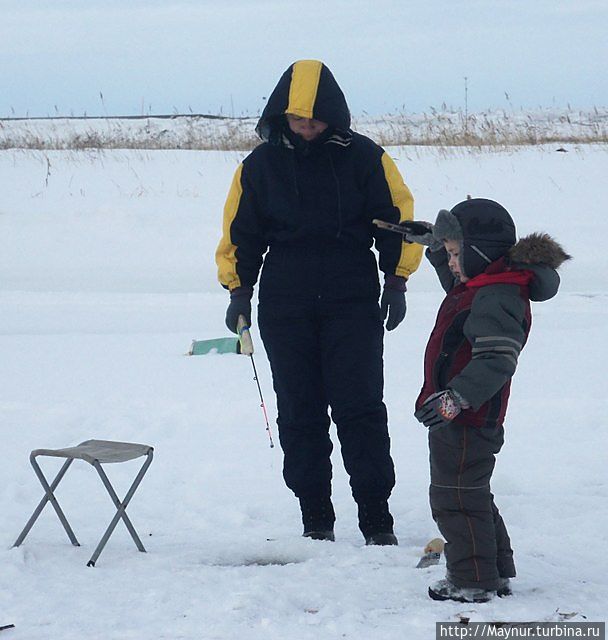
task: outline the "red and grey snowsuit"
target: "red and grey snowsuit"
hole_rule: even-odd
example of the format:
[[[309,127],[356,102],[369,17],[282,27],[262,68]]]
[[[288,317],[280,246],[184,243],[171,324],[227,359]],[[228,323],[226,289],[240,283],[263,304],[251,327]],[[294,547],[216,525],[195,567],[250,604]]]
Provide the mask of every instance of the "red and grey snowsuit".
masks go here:
[[[431,475],[430,500],[433,517],[446,541],[447,578],[458,587],[496,590],[499,579],[516,576],[509,536],[490,489],[490,482],[497,454],[503,443],[503,426],[509,395],[510,381],[516,369],[519,354],[526,342],[531,325],[530,300],[541,301],[555,296],[560,279],[554,268],[559,265],[557,246],[548,236],[533,236],[532,241],[524,239],[510,249],[499,250],[507,255],[491,262],[484,271],[463,284],[451,277],[446,249],[426,253],[447,292],[425,352],[424,383],[416,404],[418,409],[431,394],[447,389],[453,390],[470,404],[450,424],[429,433]],[[466,216],[462,216],[464,255],[472,258],[467,230]],[[493,253],[479,240],[476,245],[486,256]],[[534,263],[538,255],[547,256],[540,264]]]
[[[390,276],[408,277],[419,265],[422,249],[402,242],[401,236],[377,229],[371,222],[375,218],[396,222],[413,218],[413,199],[391,157],[371,140],[350,130],[350,118],[344,97],[330,71],[319,61],[305,60],[294,64],[283,75],[264,109],[257,130],[264,141],[238,167],[225,208],[223,237],[217,250],[220,283],[226,288],[253,287],[260,271],[258,318],[261,335],[270,361],[277,398],[279,435],[284,454],[284,479],[298,498],[329,497],[331,490],[331,469],[328,406],[335,423],[354,497],[359,502],[387,499],[394,484],[394,471],[389,449],[386,408],[383,402],[383,325],[378,304],[379,293],[378,264],[370,247],[378,249],[380,270]],[[330,125],[320,138],[308,143],[292,133],[286,124],[285,112],[323,121]]]

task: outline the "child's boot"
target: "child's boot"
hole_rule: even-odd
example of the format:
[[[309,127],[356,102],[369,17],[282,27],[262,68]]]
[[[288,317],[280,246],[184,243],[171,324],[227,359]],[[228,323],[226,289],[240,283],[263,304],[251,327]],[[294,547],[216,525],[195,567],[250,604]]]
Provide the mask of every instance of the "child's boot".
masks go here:
[[[510,582],[510,578],[506,577],[500,577],[497,589],[497,596],[502,597],[510,596],[513,594]]]
[[[442,601],[450,600],[465,603],[482,603],[487,602],[493,598],[497,592],[493,590],[487,590],[480,588],[466,588],[455,585],[447,579],[442,579],[430,586],[428,590],[429,597],[435,600]]]

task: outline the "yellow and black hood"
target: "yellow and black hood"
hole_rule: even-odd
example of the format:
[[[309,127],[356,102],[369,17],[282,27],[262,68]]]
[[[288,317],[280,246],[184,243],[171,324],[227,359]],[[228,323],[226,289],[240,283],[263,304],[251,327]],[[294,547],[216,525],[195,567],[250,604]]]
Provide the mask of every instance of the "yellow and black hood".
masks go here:
[[[343,93],[330,70],[322,62],[315,60],[301,60],[292,64],[283,74],[268,100],[256,128],[257,135],[265,142],[276,140],[282,129],[284,122],[284,115],[288,113],[325,122],[334,130],[345,133],[350,130],[350,113]]]

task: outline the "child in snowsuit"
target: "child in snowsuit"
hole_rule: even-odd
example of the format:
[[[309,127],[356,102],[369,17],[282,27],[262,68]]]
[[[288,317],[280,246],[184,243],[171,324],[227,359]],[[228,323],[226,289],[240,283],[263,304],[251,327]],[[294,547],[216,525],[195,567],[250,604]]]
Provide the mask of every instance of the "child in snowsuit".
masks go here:
[[[558,243],[546,234],[533,234],[516,242],[515,226],[509,213],[498,203],[485,199],[469,199],[458,204],[450,211],[441,210],[434,225],[428,224],[429,232],[422,235],[406,235],[407,240],[428,246],[426,254],[447,293],[441,306],[425,352],[423,387],[416,403],[415,417],[428,427],[431,471],[430,500],[432,515],[446,541],[447,577],[428,588],[432,599],[466,602],[484,602],[496,595],[510,595],[510,579],[516,575],[509,535],[489,488],[497,453],[503,444],[503,426],[511,380],[531,326],[530,301],[547,301],[557,293],[559,278],[556,269],[569,257]]]

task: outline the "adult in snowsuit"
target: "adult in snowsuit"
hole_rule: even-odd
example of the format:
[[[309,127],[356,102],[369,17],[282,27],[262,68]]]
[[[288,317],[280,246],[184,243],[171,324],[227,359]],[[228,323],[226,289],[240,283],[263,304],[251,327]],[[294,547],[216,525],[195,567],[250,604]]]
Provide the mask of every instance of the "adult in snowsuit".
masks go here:
[[[432,514],[447,543],[445,547],[447,576],[428,589],[432,599],[484,603],[496,594],[502,596],[511,594],[510,579],[516,575],[512,548],[505,524],[495,504],[490,485],[496,455],[502,447],[504,436],[503,424],[510,392],[510,382],[531,327],[530,301],[545,301],[557,293],[560,279],[556,270],[569,257],[558,243],[546,234],[533,234],[516,242],[515,224],[505,208],[491,200],[476,198],[461,202],[449,211],[441,210],[434,225],[428,225],[429,233],[422,236],[406,235],[410,240],[428,245],[427,254],[447,294],[441,306],[425,352],[424,383],[416,404],[416,416],[429,430],[431,478],[430,499]]]
[[[375,218],[395,223],[413,218],[413,199],[391,157],[373,141],[350,130],[350,115],[343,93],[328,68],[317,60],[301,60],[288,67],[271,95],[255,130],[263,141],[237,168],[224,210],[223,233],[216,255],[220,283],[231,292],[226,324],[234,332],[239,314],[251,319],[251,299],[260,269],[258,317],[260,333],[270,361],[277,398],[279,438],[284,454],[283,476],[287,485],[300,501],[305,537],[333,540],[335,515],[330,496],[332,474],[329,406],[337,432],[353,496],[358,505],[359,526],[368,544],[397,544],[387,502],[395,481],[383,394],[383,320],[388,316],[386,328],[391,331],[404,319],[406,282],[421,260],[421,247],[404,243],[399,235],[377,229],[371,222]],[[384,280],[381,304],[377,262],[370,248],[375,243]]]

